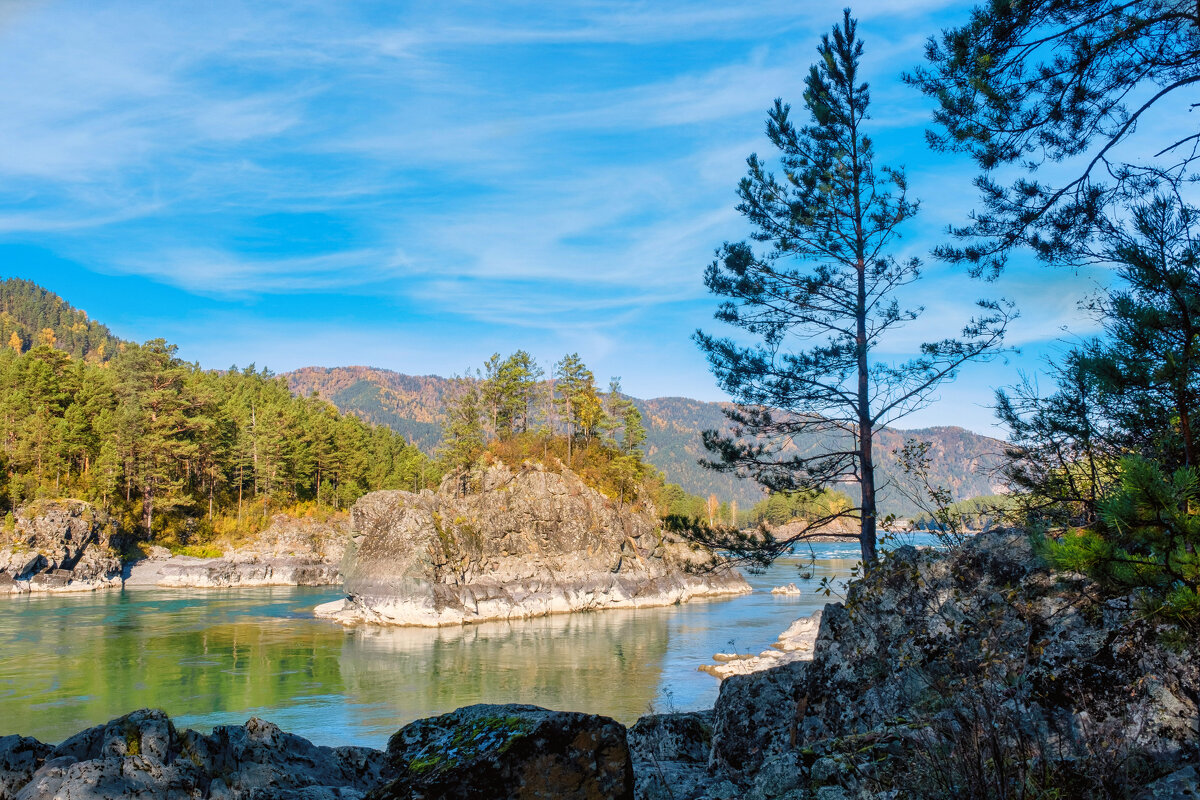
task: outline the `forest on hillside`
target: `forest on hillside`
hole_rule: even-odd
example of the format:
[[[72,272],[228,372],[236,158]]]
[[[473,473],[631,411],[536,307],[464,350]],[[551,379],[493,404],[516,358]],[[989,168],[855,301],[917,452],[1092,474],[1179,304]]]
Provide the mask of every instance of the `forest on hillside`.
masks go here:
[[[0,282],[0,295],[13,336],[0,350],[0,512],[10,513],[24,504],[44,498],[71,497],[87,500],[125,520],[125,527],[148,538],[183,544],[201,541],[214,534],[251,531],[281,509],[343,510],[366,491],[387,488],[417,489],[435,484],[441,475],[428,457],[388,427],[371,425],[315,396],[295,397],[283,379],[253,367],[212,372],[178,359],[175,347],[158,338],[141,345],[121,341],[52,294],[23,281]],[[22,332],[42,323],[31,347]]]
[[[90,319],[86,313],[73,307],[51,292],[28,280],[10,278],[0,281],[0,343],[17,352],[23,352],[39,344],[52,346],[69,354],[74,358],[102,362],[114,356],[122,343],[106,326]]]
[[[679,398],[635,399],[621,393],[619,382],[604,392],[578,357],[546,375],[527,352],[495,357],[472,377],[408,376],[365,367],[308,368],[280,377],[254,367],[217,373],[180,361],[173,346],[159,340],[140,345],[125,342],[56,295],[26,280],[0,280],[0,318],[8,341],[0,349],[0,511],[7,512],[38,498],[72,496],[93,502],[125,519],[128,528],[153,538],[200,541],[218,531],[250,530],[283,509],[343,510],[366,490],[434,486],[447,466],[438,449],[468,383],[476,383],[483,445],[505,438],[495,456],[567,454],[564,435],[572,441],[571,463],[611,494],[640,481],[662,512],[743,524],[778,516],[779,500],[766,515],[762,490],[751,482],[703,469],[700,431],[724,424],[721,404]],[[991,493],[994,442],[958,428],[919,431],[933,442],[935,476],[952,489],[956,499]],[[514,362],[527,407],[509,422],[497,417],[495,385],[511,393]],[[629,405],[639,413],[635,465],[621,445]],[[570,409],[563,405],[563,388],[582,386]],[[902,445],[900,433],[880,431],[885,447]],[[892,509],[904,515],[907,501],[896,494]],[[616,479],[615,464],[629,474]]]

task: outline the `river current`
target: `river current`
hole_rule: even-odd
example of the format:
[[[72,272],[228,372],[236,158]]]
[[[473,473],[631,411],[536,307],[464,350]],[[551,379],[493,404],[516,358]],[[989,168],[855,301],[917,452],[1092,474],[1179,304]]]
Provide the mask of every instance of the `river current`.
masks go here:
[[[203,730],[260,716],[319,744],[384,746],[389,735],[407,722],[474,703],[518,702],[605,714],[629,725],[645,713],[708,708],[716,698],[719,680],[696,669],[718,652],[756,653],[766,648],[792,620],[818,609],[831,599],[817,592],[821,577],[845,578],[857,560],[857,543],[812,543],[795,557],[782,559],[763,574],[746,574],[755,592],[741,597],[644,610],[616,610],[437,629],[343,627],[311,616],[313,606],[342,596],[339,588],[276,587],[220,590],[137,589],[56,596],[20,596],[0,602],[0,735],[18,733],[53,742],[139,707],[162,707],[179,726]],[[772,595],[770,588],[794,581],[802,595]]]

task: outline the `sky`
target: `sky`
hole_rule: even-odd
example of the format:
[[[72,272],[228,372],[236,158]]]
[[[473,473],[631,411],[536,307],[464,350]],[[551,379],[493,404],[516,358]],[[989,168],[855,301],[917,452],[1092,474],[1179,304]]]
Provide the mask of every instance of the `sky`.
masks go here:
[[[639,2],[377,3],[355,2],[141,2],[0,0],[0,276],[33,279],[130,340],[166,337],[184,358],[211,369],[253,363],[282,372],[305,366],[371,365],[413,374],[462,374],[494,353],[526,349],[546,365],[577,351],[603,384],[616,375],[629,395],[724,399],[691,336],[696,329],[723,334],[701,276],[721,242],[744,239],[751,230],[734,208],[748,154],[771,155],[763,131],[767,111],[776,96],[801,106],[802,81],[820,38],[842,15],[826,2]],[[932,104],[899,78],[920,62],[926,37],[965,20],[971,4],[941,0],[870,0],[856,4],[873,102],[870,125],[880,164],[905,167],[921,214],[907,225],[896,255],[923,257],[926,270],[912,297],[926,313],[888,345],[883,360],[901,360],[923,342],[957,334],[979,297],[1012,299],[1021,311],[1007,339],[1019,351],[993,363],[971,366],[900,427],[952,424],[995,435],[992,394],[1069,342],[1095,331],[1076,303],[1105,283],[1107,273],[1046,268],[1020,255],[995,283],[978,282],[928,257],[949,224],[963,224],[976,202],[969,159],[928,152],[923,141]]]

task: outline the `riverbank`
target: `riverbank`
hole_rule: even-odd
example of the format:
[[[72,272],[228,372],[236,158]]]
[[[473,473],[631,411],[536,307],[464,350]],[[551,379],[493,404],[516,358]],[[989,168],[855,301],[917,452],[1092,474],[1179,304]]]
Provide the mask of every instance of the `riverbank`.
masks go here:
[[[314,586],[339,585],[342,581],[342,564],[351,540],[348,515],[334,516],[324,520],[279,514],[272,519],[271,525],[247,541],[234,546],[212,547],[221,551],[220,556],[200,557],[173,554],[161,547],[150,547],[146,558],[125,565],[123,572],[124,588],[155,586],[167,588],[225,588],[267,586]]]
[[[348,751],[312,746],[260,721],[215,730],[211,735],[173,731],[163,717],[143,712],[82,733],[55,747],[11,736],[0,741],[0,781],[23,786],[21,800],[88,794],[166,796],[170,790],[197,797],[246,797],[268,785],[281,796],[373,798],[424,796],[433,791],[522,798],[520,787],[537,785],[558,797],[610,797],[667,800],[766,798],[837,800],[858,797],[939,797],[955,786],[974,797],[971,780],[1016,780],[1045,794],[1072,789],[1070,796],[1183,797],[1198,790],[1194,763],[1200,755],[1197,698],[1200,694],[1200,645],[1179,626],[1140,614],[1132,598],[1105,598],[1077,575],[1053,575],[1038,565],[1023,534],[984,534],[948,554],[900,547],[865,578],[852,584],[845,602],[825,605],[811,659],[725,679],[711,711],[644,715],[627,729],[610,718],[516,706],[475,706],[408,724],[391,737],[386,753],[356,751],[362,783],[340,775]],[[627,692],[626,683],[606,682],[608,693]],[[465,677],[470,670],[442,672]]]
[[[29,504],[13,516],[11,529],[0,536],[0,594],[68,594],[135,587],[216,588],[280,585],[332,585],[341,583],[341,563],[350,539],[347,514],[335,515],[320,519],[277,514],[264,530],[236,542],[218,540],[200,548],[205,557],[172,553],[164,547],[138,543],[121,531],[114,520],[88,503],[74,500],[57,500]]]

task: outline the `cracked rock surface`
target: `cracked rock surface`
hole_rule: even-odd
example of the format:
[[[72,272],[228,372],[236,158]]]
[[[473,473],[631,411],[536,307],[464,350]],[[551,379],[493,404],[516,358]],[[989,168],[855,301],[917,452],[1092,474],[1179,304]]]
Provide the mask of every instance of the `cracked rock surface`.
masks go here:
[[[696,575],[686,569],[700,558],[686,544],[663,531],[654,510],[621,503],[594,490],[569,470],[553,471],[529,462],[515,471],[499,463],[481,472],[467,489],[449,477],[437,492],[378,491],[364,496],[353,506],[351,528],[358,548],[347,558],[346,599],[317,607],[316,614],[348,624],[371,623],[430,627],[578,611],[670,605],[699,597],[742,594],[751,590],[742,577],[732,570]]]

